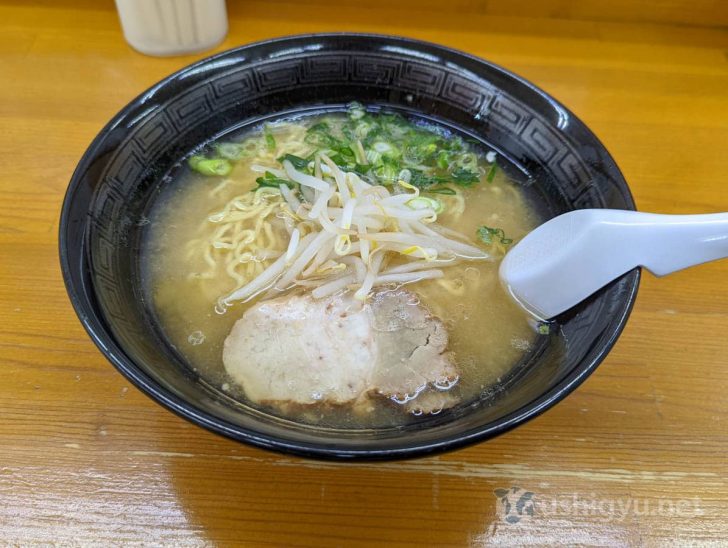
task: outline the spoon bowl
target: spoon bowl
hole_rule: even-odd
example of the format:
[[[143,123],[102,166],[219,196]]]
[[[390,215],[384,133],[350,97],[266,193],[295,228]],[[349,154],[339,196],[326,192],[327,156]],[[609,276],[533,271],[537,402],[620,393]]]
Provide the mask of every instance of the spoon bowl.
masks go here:
[[[697,215],[663,215],[611,209],[585,209],[568,212],[552,219],[532,231],[509,251],[502,262],[499,271],[500,280],[507,293],[528,312],[540,320],[549,320],[572,308],[616,278],[640,265],[659,277],[697,264],[728,257],[728,213]]]

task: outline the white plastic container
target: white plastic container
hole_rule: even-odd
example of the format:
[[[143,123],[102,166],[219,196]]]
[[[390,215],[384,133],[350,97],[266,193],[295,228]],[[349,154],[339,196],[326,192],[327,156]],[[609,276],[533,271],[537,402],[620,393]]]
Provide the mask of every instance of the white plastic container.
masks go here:
[[[225,38],[228,28],[225,0],[115,0],[125,38],[132,47],[142,53],[155,56],[168,56],[199,52],[216,46]]]

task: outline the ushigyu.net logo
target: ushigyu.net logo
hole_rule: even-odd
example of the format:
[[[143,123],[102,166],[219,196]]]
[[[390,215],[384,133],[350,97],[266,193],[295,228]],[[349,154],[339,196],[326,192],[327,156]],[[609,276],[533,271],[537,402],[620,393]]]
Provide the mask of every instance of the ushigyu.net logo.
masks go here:
[[[641,516],[652,515],[668,517],[672,516],[691,517],[703,515],[699,498],[677,500],[664,498],[655,499],[635,498],[630,497],[617,499],[599,497],[592,493],[587,497],[575,494],[556,496],[537,495],[533,492],[514,486],[510,488],[500,488],[493,490],[497,499],[497,514],[505,523],[514,524],[528,520],[536,516],[586,516],[601,521],[624,521],[627,516]]]

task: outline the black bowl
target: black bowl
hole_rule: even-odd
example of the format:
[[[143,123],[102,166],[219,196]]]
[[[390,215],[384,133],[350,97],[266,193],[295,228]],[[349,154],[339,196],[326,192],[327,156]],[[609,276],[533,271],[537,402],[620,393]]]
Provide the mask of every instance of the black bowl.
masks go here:
[[[138,96],[101,131],[82,158],[70,182],[60,219],[60,252],[63,274],[73,306],[92,339],[118,370],[149,396],[178,414],[210,430],[252,445],[313,457],[382,459],[425,455],[488,439],[536,416],[574,390],[601,362],[623,329],[637,292],[640,271],[631,271],[559,319],[560,328],[481,399],[406,426],[385,429],[337,430],[307,426],[266,414],[233,401],[208,386],[172,350],[154,321],[141,288],[139,254],[146,212],[171,168],[200,144],[234,127],[286,113],[342,105],[354,100],[425,115],[484,140],[512,163],[515,178],[526,181],[545,217],[584,207],[634,209],[634,202],[618,168],[602,144],[570,111],[532,84],[488,62],[445,47],[397,37],[350,34],[327,34],[281,38],[234,49],[186,67]]]

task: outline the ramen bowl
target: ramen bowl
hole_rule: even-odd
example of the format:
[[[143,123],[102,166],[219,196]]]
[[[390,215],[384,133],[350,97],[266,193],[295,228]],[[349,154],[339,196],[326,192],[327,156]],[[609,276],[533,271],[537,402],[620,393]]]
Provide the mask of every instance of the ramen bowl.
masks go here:
[[[190,151],[232,129],[278,117],[332,108],[356,101],[420,115],[450,126],[488,144],[507,162],[513,180],[529,187],[534,205],[544,218],[580,208],[634,209],[634,202],[618,167],[594,134],[565,107],[532,84],[491,63],[442,46],[396,37],[355,34],[325,34],[280,38],[230,50],[180,70],[137,97],[106,125],[84,154],[70,182],[61,215],[59,241],[63,275],[72,304],[89,335],[112,364],[139,389],[175,413],[211,431],[254,446],[317,458],[356,459],[388,459],[428,455],[489,439],[531,419],[561,400],[585,380],[605,357],[622,331],[635,298],[640,272],[631,271],[558,319],[557,324],[510,372],[474,400],[397,427],[341,429],[304,424],[263,412],[211,388],[167,341],[145,296],[139,258],[149,210],[168,174]]]

